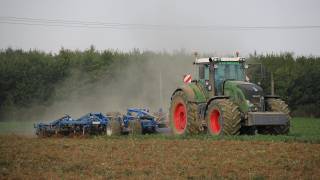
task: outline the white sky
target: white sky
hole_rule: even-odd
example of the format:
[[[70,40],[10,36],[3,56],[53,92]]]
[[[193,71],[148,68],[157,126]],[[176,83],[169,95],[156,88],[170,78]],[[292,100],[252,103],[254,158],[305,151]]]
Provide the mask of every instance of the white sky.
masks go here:
[[[30,18],[56,19],[78,21],[82,21],[133,24],[151,24],[175,26],[289,26],[320,25],[320,1],[316,0],[228,0],[221,1],[211,0],[197,0],[191,1],[185,0],[69,0],[0,0],[0,17],[8,16]],[[320,29],[282,29],[241,31],[237,30],[217,30],[211,31],[197,29],[193,30],[187,29],[171,29],[161,30],[131,29],[83,28],[67,27],[18,25],[0,23],[0,48],[12,47],[26,49],[38,49],[50,52],[56,52],[62,47],[70,49],[86,49],[92,44],[98,49],[115,49],[126,51],[136,48],[144,50],[178,50],[183,48],[187,51],[212,52],[219,54],[229,54],[237,50],[244,54],[252,53],[256,49],[258,53],[291,51],[299,55],[320,55]]]

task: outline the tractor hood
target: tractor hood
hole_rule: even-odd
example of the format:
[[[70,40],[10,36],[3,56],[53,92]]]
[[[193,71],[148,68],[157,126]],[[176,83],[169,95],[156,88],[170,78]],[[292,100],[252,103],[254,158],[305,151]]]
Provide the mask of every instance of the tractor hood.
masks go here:
[[[251,101],[252,100],[258,97],[260,98],[264,93],[263,94],[263,89],[259,86],[255,84],[247,82],[239,81],[232,81],[232,83],[236,84],[237,87],[241,89],[245,96],[247,100]]]
[[[264,92],[263,94],[263,89],[259,86],[255,84],[247,82],[241,81],[227,81],[224,87],[224,91],[225,95],[229,96],[231,100],[232,100],[238,105],[241,110],[246,112],[249,111],[252,106],[255,108],[261,109],[261,101],[263,100]]]

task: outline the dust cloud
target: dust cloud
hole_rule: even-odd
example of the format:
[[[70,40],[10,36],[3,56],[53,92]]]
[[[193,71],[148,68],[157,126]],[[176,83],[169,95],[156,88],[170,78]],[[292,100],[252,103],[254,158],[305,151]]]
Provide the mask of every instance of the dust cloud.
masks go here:
[[[47,105],[33,105],[27,108],[11,110],[10,119],[16,123],[23,122],[23,127],[18,129],[25,134],[28,132],[33,132],[33,123],[38,122],[49,122],[62,116],[67,113],[76,119],[89,112],[125,112],[127,108],[134,107],[149,108],[151,112],[158,111],[160,107],[167,113],[170,103],[170,98],[173,92],[178,86],[183,84],[183,75],[189,73],[194,76],[195,68],[193,65],[194,58],[192,54],[186,55],[183,53],[175,53],[168,55],[166,53],[154,56],[151,52],[150,55],[142,61],[138,59],[129,59],[127,64],[120,65],[115,73],[107,73],[97,81],[92,82],[92,77],[87,76],[79,71],[74,71],[70,77],[55,87],[55,94]]]
[[[65,81],[61,91],[65,92],[69,92],[67,98],[56,102],[49,106],[47,112],[45,112],[44,117],[53,118],[63,114],[67,113],[75,117],[78,117],[88,112],[96,111],[101,112],[125,112],[128,107],[135,107],[148,108],[152,111],[156,111],[161,107],[165,112],[169,107],[170,99],[171,95],[176,88],[183,83],[182,78],[185,73],[193,73],[194,68],[192,64],[193,60],[194,60],[192,56],[178,56],[172,55],[170,56],[154,56],[148,57],[144,62],[134,62],[140,60],[128,60],[131,62],[127,65],[123,65],[115,74],[112,74],[112,80],[107,76],[97,82],[86,85],[85,84],[79,89],[73,89],[70,86],[74,80],[79,78],[73,76]]]

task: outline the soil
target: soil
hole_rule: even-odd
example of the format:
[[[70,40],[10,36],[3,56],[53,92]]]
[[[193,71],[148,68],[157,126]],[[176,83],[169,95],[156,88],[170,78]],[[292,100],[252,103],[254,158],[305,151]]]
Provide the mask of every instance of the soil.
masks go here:
[[[204,140],[192,139],[142,139],[130,137],[124,138],[107,138],[103,137],[93,138],[39,138],[10,135],[0,135],[0,179],[80,179],[113,179],[123,179],[127,178],[138,179],[215,179],[223,178],[234,179],[314,179],[320,178],[320,144],[255,141],[215,140],[208,139]]]

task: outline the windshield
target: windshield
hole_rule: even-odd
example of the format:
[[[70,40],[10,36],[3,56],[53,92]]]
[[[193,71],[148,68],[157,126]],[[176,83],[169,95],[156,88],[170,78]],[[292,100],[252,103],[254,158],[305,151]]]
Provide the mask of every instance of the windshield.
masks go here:
[[[245,73],[244,69],[243,64],[242,64],[238,62],[220,62],[218,63],[217,64],[217,68],[215,68],[215,83],[218,94],[222,94],[222,83],[226,80],[235,80],[244,81],[245,79]]]

